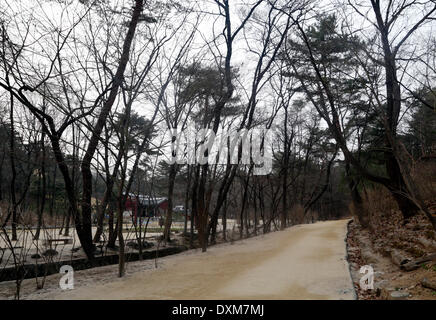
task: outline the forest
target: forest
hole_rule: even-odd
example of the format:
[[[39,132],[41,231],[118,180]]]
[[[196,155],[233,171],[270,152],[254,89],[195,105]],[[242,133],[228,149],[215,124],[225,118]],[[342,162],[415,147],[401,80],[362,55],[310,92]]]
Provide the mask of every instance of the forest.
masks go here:
[[[213,245],[277,231],[296,225],[352,217],[365,229],[376,233],[377,212],[386,202],[401,215],[402,226],[419,216],[436,232],[436,2],[409,0],[330,0],[324,1],[302,0],[186,0],[0,0],[0,270],[12,269],[17,285],[17,294],[31,255],[37,255],[46,265],[62,258],[60,242],[73,239],[72,253],[79,251],[90,266],[99,266],[98,257],[112,254],[118,256],[119,276],[124,276],[128,253],[138,252],[140,260],[149,246],[168,248],[181,245],[206,251]],[[242,163],[242,141],[236,142],[236,163],[226,156],[223,164],[214,161],[181,163],[170,160],[191,148],[196,156],[219,157],[222,151],[203,146],[207,136],[199,134],[204,129],[217,136],[226,135],[225,145],[230,146],[231,138],[246,130],[269,131],[269,140],[262,136],[259,153],[271,157],[272,169],[266,174],[255,174],[262,165],[253,160]],[[174,148],[175,132],[196,132],[198,140]],[[138,214],[131,203],[144,205],[144,212]],[[158,199],[163,199],[166,208],[158,210]]]

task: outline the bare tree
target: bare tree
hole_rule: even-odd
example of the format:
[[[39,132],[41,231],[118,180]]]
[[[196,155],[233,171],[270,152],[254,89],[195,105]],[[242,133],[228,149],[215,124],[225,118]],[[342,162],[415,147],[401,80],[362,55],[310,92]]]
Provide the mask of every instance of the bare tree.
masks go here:
[[[84,156],[81,162],[82,182],[83,188],[82,192],[81,209],[77,208],[79,203],[73,189],[73,183],[60,146],[61,136],[70,125],[91,113],[89,111],[78,116],[68,115],[57,129],[55,121],[51,115],[37,108],[28,96],[27,92],[34,94],[42,94],[39,90],[41,86],[51,78],[55,68],[54,66],[72,32],[75,28],[91,10],[92,4],[64,36],[63,32],[58,32],[57,46],[53,57],[49,58],[50,63],[44,75],[40,81],[34,84],[27,82],[22,76],[24,72],[20,63],[20,59],[24,59],[23,54],[23,49],[26,45],[27,38],[23,38],[23,43],[19,46],[10,40],[3,23],[2,43],[4,43],[2,53],[4,64],[3,69],[4,75],[0,82],[0,86],[11,93],[13,97],[32,112],[41,123],[43,128],[50,140],[60,170],[63,176],[69,201],[75,222],[75,227],[83,248],[88,258],[93,262],[93,252],[91,222],[91,208],[92,180],[91,163],[103,129],[110,111],[114,103],[123,80],[123,76],[128,62],[129,55],[135,32],[145,1],[139,0],[135,3],[124,41],[123,47],[119,62],[111,84],[94,102],[95,107],[103,100],[104,93],[108,92],[108,96],[104,100],[96,122],[91,131],[91,136]],[[28,33],[31,25],[30,21],[27,25]],[[14,82],[9,79],[13,76]]]

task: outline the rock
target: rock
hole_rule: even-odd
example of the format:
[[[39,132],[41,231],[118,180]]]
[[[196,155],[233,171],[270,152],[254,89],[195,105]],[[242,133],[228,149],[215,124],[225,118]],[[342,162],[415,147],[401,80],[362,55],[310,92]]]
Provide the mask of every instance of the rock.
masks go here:
[[[351,269],[354,270],[355,270],[359,269],[359,265],[358,264],[354,262],[350,262],[349,264]]]
[[[387,280],[383,280],[375,282],[374,286],[376,290],[377,289],[381,289],[380,290],[386,287],[389,283]]]
[[[417,269],[420,268],[423,263],[431,261],[436,261],[436,253],[432,253],[434,254],[431,254],[413,261],[407,263],[402,265],[401,266],[402,269],[408,271],[412,271]]]
[[[436,281],[431,281],[426,278],[424,278],[423,280],[422,278],[421,284],[423,287],[434,290],[436,291]]]
[[[376,290],[376,297],[380,297],[382,293],[382,289],[378,288]]]
[[[155,245],[151,242],[144,241],[143,244],[143,248],[147,249],[152,247]]]
[[[57,255],[59,253],[55,250],[53,249],[50,249],[46,250],[46,251],[42,253],[42,255],[47,257],[47,256],[49,257]]]
[[[192,237],[191,236],[189,232],[185,232],[187,233],[183,233],[183,237],[188,240]],[[195,233],[193,235],[193,240],[197,240],[198,239],[198,235],[199,234]],[[230,233],[231,232],[227,233],[230,234]]]
[[[413,223],[410,222],[406,224],[405,223],[404,227],[410,230],[414,230],[416,227],[417,229],[417,225]]]
[[[423,230],[427,229],[429,225],[426,223],[419,223],[415,225],[413,229],[415,231]]]
[[[390,300],[406,300],[411,295],[406,291],[395,291],[390,293]]]
[[[125,245],[134,248],[135,250],[139,250],[139,245],[137,241],[130,241]],[[143,249],[147,249],[152,247],[155,245],[151,242],[143,241],[142,248]]]
[[[428,239],[422,237],[418,237],[417,241],[425,248],[432,250],[436,250],[436,241]]]
[[[387,300],[389,299],[391,291],[393,291],[393,289],[385,288],[377,288],[376,290],[376,294],[379,289],[380,291],[379,295],[382,299]]]
[[[402,253],[395,249],[391,251],[391,258],[393,263],[399,267],[409,262],[411,260],[407,258],[402,254]]]
[[[366,264],[374,264],[378,262],[378,260],[377,256],[368,249],[363,249],[362,248],[361,253],[362,258]]]
[[[104,249],[103,251],[104,245],[100,244],[99,245],[95,245],[94,248],[94,253],[97,254],[103,255],[104,253]]]
[[[390,257],[391,255],[392,249],[388,247],[387,248],[385,247],[380,247],[379,249],[378,247],[378,251],[382,254],[383,257]]]

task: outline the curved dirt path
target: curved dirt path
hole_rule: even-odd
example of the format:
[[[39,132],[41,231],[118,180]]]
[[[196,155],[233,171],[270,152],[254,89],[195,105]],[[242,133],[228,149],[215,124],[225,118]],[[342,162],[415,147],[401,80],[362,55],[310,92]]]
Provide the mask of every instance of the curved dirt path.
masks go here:
[[[338,220],[291,227],[283,231],[271,233],[231,244],[224,244],[209,248],[208,252],[192,251],[161,259],[158,268],[133,273],[123,278],[100,284],[93,283],[69,291],[57,292],[43,298],[62,299],[354,299],[355,295],[346,259],[346,250],[345,239],[348,220]]]

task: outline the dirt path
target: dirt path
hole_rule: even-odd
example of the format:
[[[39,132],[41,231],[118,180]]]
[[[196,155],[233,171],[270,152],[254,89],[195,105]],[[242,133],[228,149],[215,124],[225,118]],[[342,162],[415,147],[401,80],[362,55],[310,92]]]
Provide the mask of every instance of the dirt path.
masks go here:
[[[258,237],[210,248],[207,253],[193,251],[161,259],[158,268],[132,273],[121,279],[115,279],[105,283],[96,283],[95,279],[83,282],[86,273],[77,272],[74,277],[83,277],[78,287],[70,291],[61,291],[57,290],[30,298],[61,299],[354,299],[355,297],[345,255],[346,219],[292,227],[284,231],[267,234]]]

